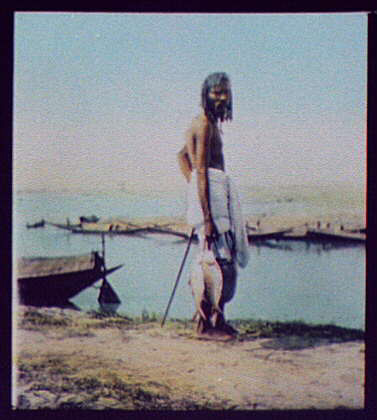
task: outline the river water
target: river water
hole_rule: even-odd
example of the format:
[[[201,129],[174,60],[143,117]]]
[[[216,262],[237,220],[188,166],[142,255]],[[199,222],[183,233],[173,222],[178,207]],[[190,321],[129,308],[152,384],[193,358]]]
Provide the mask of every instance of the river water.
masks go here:
[[[228,319],[245,318],[286,321],[299,320],[316,324],[331,323],[341,326],[364,329],[365,303],[365,245],[338,246],[292,241],[272,241],[250,246],[250,261],[248,267],[239,270],[236,295],[226,307],[226,315]],[[21,256],[59,256],[81,254],[96,250],[101,251],[101,237],[96,235],[74,235],[50,226],[40,229],[26,229],[26,223],[32,223],[43,218],[50,221],[65,223],[67,216],[73,224],[82,215],[89,216],[93,214],[103,218],[120,216],[128,218],[160,216],[183,216],[185,211],[185,197],[158,194],[142,196],[130,193],[120,192],[111,194],[37,193],[19,193],[15,195],[14,202],[13,250],[15,259]],[[106,237],[106,267],[124,264],[122,268],[110,275],[108,279],[122,301],[117,313],[139,317],[144,309],[150,314],[164,314],[187,244],[170,235],[153,235],[144,238],[124,236]],[[193,244],[168,316],[179,318],[192,318],[194,307],[188,281],[191,260],[197,251],[197,246]],[[243,204],[244,213],[248,215],[285,211],[302,211],[305,204],[294,202],[277,203],[245,200]],[[92,286],[78,295],[71,301],[83,310],[98,309],[97,297],[100,290]]]

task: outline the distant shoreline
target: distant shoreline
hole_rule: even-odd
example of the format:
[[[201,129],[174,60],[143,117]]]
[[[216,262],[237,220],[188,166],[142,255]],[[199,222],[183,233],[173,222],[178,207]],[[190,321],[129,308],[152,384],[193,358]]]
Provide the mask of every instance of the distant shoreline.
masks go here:
[[[280,188],[270,187],[265,189],[259,186],[241,187],[239,193],[245,222],[249,223],[250,229],[260,226],[262,231],[269,232],[306,226],[315,227],[330,227],[338,230],[343,228],[351,230],[366,229],[366,206],[365,191],[359,187],[344,185],[312,186],[307,185],[295,186],[285,186]],[[118,210],[114,215],[109,207],[105,213],[96,214],[96,208],[91,209],[89,213],[100,217],[100,225],[117,223],[126,224],[148,224],[151,228],[155,228],[162,224],[181,225],[177,229],[188,235],[191,229],[185,223],[186,192],[182,191],[174,194],[170,191],[140,192],[128,192],[115,189],[107,192],[84,191],[86,192],[65,191],[29,190],[18,191],[16,198],[21,200],[35,194],[47,195],[52,194],[56,197],[64,200],[66,195],[72,203],[78,195],[96,196],[100,199],[106,199],[112,196],[121,202],[130,198],[142,202],[143,199],[164,200],[164,197],[180,204],[180,211],[169,214],[169,207],[164,214],[161,210],[156,215],[151,208],[149,218],[137,213],[130,217],[125,214],[120,214]],[[78,209],[76,213],[63,215],[58,219],[48,214],[40,214],[24,222],[32,225],[42,218],[49,222],[56,223],[61,225],[65,224],[68,216],[72,224],[78,224],[80,216],[89,216],[89,214],[81,214]],[[98,230],[96,226],[85,225],[87,229]],[[14,215],[17,216],[17,204],[13,207]]]
[[[62,188],[50,187],[42,187],[32,188],[15,186],[14,192],[17,194],[34,193],[55,193],[59,194],[70,193],[86,193],[90,194],[95,193],[108,193],[147,194],[151,193],[160,194],[178,194],[184,192],[185,183],[182,187],[177,187],[165,186],[161,189],[143,188],[129,188],[112,186],[108,186],[96,188],[91,187],[66,187]],[[253,184],[249,185],[243,184],[238,185],[239,190],[242,192],[249,190],[250,193],[266,193],[283,193],[306,190],[307,192],[322,191],[332,191],[340,189],[346,191],[364,193],[366,189],[366,185],[362,184],[351,184],[348,182],[328,182],[330,183],[296,184]]]
[[[297,203],[304,204],[307,208],[311,207],[325,208],[326,211],[350,211],[362,214],[366,214],[366,188],[362,185],[352,185],[342,183],[338,184],[318,185],[292,185],[260,186],[254,185],[238,187],[242,208],[249,203],[262,204],[282,204]],[[14,197],[19,198],[24,195],[35,194],[78,195],[99,195],[110,196],[115,194],[120,195],[140,197],[155,197],[162,198],[165,196],[170,198],[175,196],[179,200],[186,201],[186,188],[174,190],[129,190],[113,188],[111,189],[79,189],[70,188],[60,190],[46,189],[42,189],[15,189]]]

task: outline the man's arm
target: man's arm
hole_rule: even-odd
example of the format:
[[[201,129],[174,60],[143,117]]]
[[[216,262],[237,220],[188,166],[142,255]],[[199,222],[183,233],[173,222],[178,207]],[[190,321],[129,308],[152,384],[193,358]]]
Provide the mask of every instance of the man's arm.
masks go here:
[[[194,147],[195,148],[197,173],[198,177],[198,194],[203,213],[205,228],[205,235],[208,237],[212,237],[216,232],[216,228],[212,217],[210,201],[210,194],[208,177],[209,157],[211,143],[210,145],[211,133],[211,126],[207,120],[199,125],[196,135],[196,143]]]
[[[190,182],[191,178],[192,166],[189,157],[187,149],[187,148],[186,144],[178,153],[178,160],[181,171],[185,177],[187,182]]]

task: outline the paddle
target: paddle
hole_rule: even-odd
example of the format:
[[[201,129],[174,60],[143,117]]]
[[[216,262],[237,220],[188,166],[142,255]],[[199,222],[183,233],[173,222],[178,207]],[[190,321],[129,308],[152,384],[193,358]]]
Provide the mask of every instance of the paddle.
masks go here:
[[[105,238],[104,233],[101,234],[102,248],[102,257],[103,261],[102,265],[103,275],[102,279],[103,279],[99,295],[97,299],[100,305],[111,303],[118,304],[122,303],[120,299],[110,284],[107,280],[106,275],[110,273],[114,269],[107,270],[105,262]]]

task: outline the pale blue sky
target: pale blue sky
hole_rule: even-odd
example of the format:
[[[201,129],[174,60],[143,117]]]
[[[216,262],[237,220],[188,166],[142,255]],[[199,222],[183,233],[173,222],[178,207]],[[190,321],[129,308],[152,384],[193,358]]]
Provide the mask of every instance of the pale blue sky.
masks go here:
[[[215,71],[227,71],[232,81],[234,105],[234,121],[223,124],[226,167],[240,185],[264,185],[345,182],[362,185],[365,177],[366,139],[367,14],[298,14],[294,15],[248,14],[243,15],[56,13],[17,13],[15,24],[14,135],[15,181],[17,188],[109,188],[123,183],[127,188],[166,189],[182,188],[185,184],[176,164],[176,152],[183,146],[184,132],[199,109],[201,84],[208,74]]]

